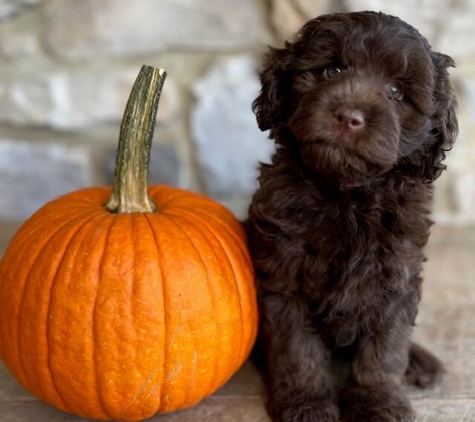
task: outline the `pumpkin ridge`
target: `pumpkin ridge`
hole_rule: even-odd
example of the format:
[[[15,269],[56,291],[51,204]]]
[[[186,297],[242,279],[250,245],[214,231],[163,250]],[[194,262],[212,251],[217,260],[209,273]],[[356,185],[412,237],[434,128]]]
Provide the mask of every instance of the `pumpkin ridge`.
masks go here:
[[[246,262],[250,268],[253,268],[253,264],[252,264],[250,256],[247,249],[243,246],[243,242],[237,237],[235,231],[229,230],[229,226],[224,222],[213,215],[208,217],[219,224],[234,241],[233,243],[237,245],[242,257]],[[249,288],[249,285],[246,283],[244,283],[244,288],[246,291],[246,297],[251,297],[252,295],[256,295],[254,288]],[[254,338],[257,333],[257,329],[254,335],[249,336],[249,341],[252,343]],[[253,347],[250,343],[247,347]],[[198,212],[197,214],[203,214]],[[242,229],[244,229],[241,224]],[[241,293],[241,290],[238,291]],[[254,276],[254,274],[251,275]]]
[[[52,210],[51,212],[44,216],[39,220],[30,221],[29,219],[25,222],[25,226],[23,226],[21,231],[18,231],[14,238],[21,234],[22,238],[21,243],[17,243],[15,246],[16,249],[22,249],[22,252],[20,256],[19,260],[22,261],[27,252],[25,249],[25,245],[31,242],[30,238],[36,235],[44,229],[44,225],[43,220],[50,214],[56,215],[47,220],[53,226],[56,221],[64,222],[66,216],[62,214],[59,216],[57,216],[57,212]],[[61,228],[57,229],[60,230],[64,227],[71,222],[79,219],[84,217],[84,214],[77,213],[77,209],[71,212],[72,215],[77,214],[73,219],[74,220],[69,220],[59,227]],[[26,226],[29,223],[31,223],[32,227]],[[26,229],[30,232],[23,234]],[[4,256],[8,251],[9,247],[5,252]],[[56,231],[50,236],[53,237]],[[36,215],[34,214],[30,218]]]
[[[198,210],[196,213],[194,209],[195,214],[192,215],[196,217],[196,214],[200,214],[205,218],[211,219],[223,227],[226,232],[232,237],[234,241],[233,243],[237,244],[241,254],[247,263],[251,264],[251,261],[249,253],[248,254],[247,249],[242,247],[242,243],[241,239],[237,236],[234,230],[229,230],[229,223],[223,220],[212,213],[208,214]],[[186,209],[181,211],[190,213]],[[244,232],[244,228],[243,229]]]
[[[197,219],[200,214],[205,220],[205,226],[206,224],[206,219],[212,220],[226,232],[234,241],[232,243],[237,245],[240,252],[240,254],[247,264],[252,268],[252,265],[248,251],[243,245],[244,242],[237,236],[235,231],[230,229],[228,223],[224,221],[219,218],[214,214],[208,214],[198,211],[194,210],[193,214],[186,210],[180,210],[190,215],[192,217]],[[256,296],[255,295],[254,289],[247,284],[249,283],[243,283],[246,291],[246,297]],[[255,335],[257,334],[257,329],[249,338],[249,342],[254,342]],[[251,348],[253,344],[249,344],[246,348]],[[241,294],[241,299],[243,297]],[[241,290],[238,291],[241,293]]]
[[[148,214],[144,213],[143,215],[150,227],[151,232],[154,240],[155,246],[157,250],[157,260],[160,271],[162,275],[162,300],[164,304],[163,327],[164,346],[163,347],[163,357],[162,380],[161,386],[159,397],[159,404],[156,408],[161,408],[163,401],[162,395],[166,369],[167,355],[167,334],[168,336],[166,313],[166,301],[165,288],[163,278],[164,273],[163,268],[161,261],[161,256],[159,247],[155,233],[151,222]]]
[[[132,279],[132,296],[135,296],[136,292],[136,284],[137,278],[135,270],[136,267],[137,241],[136,239],[140,237],[136,235],[136,229],[137,225],[136,223],[136,219],[132,217],[131,219],[132,229],[133,249],[134,253],[133,256],[132,267],[134,271]],[[124,411],[134,404],[135,402],[142,393],[153,378],[158,368],[158,361],[154,366],[152,370],[149,374],[147,378],[142,384],[138,391],[131,401],[124,407]],[[146,397],[147,400],[152,393],[154,389],[151,389]],[[132,315],[132,320],[134,314],[132,305],[129,313]],[[131,325],[135,327],[135,323]],[[144,215],[140,213],[139,215]]]
[[[206,283],[208,287],[208,290],[212,299],[212,303],[215,304],[215,299],[210,283],[209,277],[209,273],[204,261],[201,256],[201,254],[199,250],[194,243],[191,238],[185,230],[173,220],[170,215],[166,216],[162,214],[166,218],[182,232],[186,237],[195,250],[203,266],[204,270],[206,274]],[[196,366],[194,371],[195,377],[191,391],[193,391],[195,387],[196,379]],[[216,375],[217,371],[218,361],[216,360],[215,366],[215,370],[214,374]],[[214,318],[216,329],[218,332],[218,326],[216,318]],[[191,332],[188,320],[187,324],[190,331]],[[214,387],[210,390],[214,391]],[[194,341],[195,345],[196,345],[196,340]],[[186,221],[189,223],[189,220]],[[214,386],[214,382],[212,385]],[[195,349],[196,352],[196,346]]]
[[[207,213],[194,210],[191,212],[185,209],[180,209],[179,214],[186,214],[193,218],[197,218],[199,214],[204,220],[199,219],[206,227],[210,227],[207,223],[206,219],[212,220],[221,228],[234,240],[234,244],[238,245],[238,249],[243,259],[250,265],[251,263],[250,257],[248,253],[247,254],[247,249],[241,245],[245,242],[239,238],[233,230],[229,230],[229,226],[227,222],[219,218],[215,215],[211,213]]]
[[[243,246],[244,243],[246,243],[247,237],[244,228],[240,222],[242,230],[244,234],[243,235],[245,240],[243,241],[237,237],[234,230],[229,230],[229,226],[222,221],[218,219],[214,216],[211,216],[211,218],[223,226],[224,229],[227,233],[234,241],[233,243],[237,245],[243,259],[250,265],[253,265],[251,260],[250,255],[246,246]]]
[[[60,269],[69,250],[73,240],[81,231],[84,227],[98,216],[98,214],[92,214],[85,219],[71,236],[68,242],[67,246],[63,251],[58,263],[56,267],[55,273],[51,282],[51,285],[48,297],[49,297],[46,318],[48,318],[51,310],[52,294],[54,286],[57,281],[57,277]],[[48,322],[46,325],[46,353],[48,357],[47,360],[48,368],[51,375],[51,381],[53,386],[64,405],[66,410],[72,413],[74,413],[60,392],[58,387],[55,382],[54,377],[53,369],[51,363],[51,353],[49,353],[50,324]]]
[[[157,364],[155,368],[151,371],[148,377],[142,385],[136,394],[130,402],[124,408],[124,410],[126,410],[135,403],[135,402],[140,395],[144,390],[146,388],[147,384],[149,384],[153,377],[156,371],[158,364]],[[150,390],[146,398],[150,397],[151,391],[153,390]]]
[[[198,216],[188,213],[190,217],[195,218],[207,227],[211,235],[215,238],[217,242],[220,246],[232,271],[232,274],[234,279],[234,283],[238,292],[239,298],[240,317],[241,337],[239,342],[240,346],[238,357],[238,361],[242,364],[243,354],[244,349],[242,345],[244,341],[244,321],[243,323],[244,315],[242,301],[243,297],[241,288],[237,278],[235,266],[229,257],[229,254],[223,244],[222,239],[215,233],[214,228],[205,221],[201,220]]]
[[[18,358],[19,368],[23,374],[23,382],[28,390],[31,390],[30,386],[28,382],[28,378],[26,375],[26,371],[21,357],[20,348],[19,334],[22,330],[20,328],[20,316],[23,305],[23,301],[25,293],[28,280],[30,276],[31,270],[38,260],[39,257],[51,238],[69,223],[66,223],[60,228],[52,234],[48,240],[42,245],[32,263],[24,279],[23,288],[20,297],[18,313],[17,322],[17,354]],[[31,236],[25,236],[25,240],[22,244],[23,249],[20,262],[27,253],[27,248],[24,248],[24,244],[28,243],[28,238]],[[37,231],[41,231],[39,227]]]
[[[102,267],[104,262],[105,256],[106,246],[108,242],[109,234],[116,220],[117,214],[112,214],[112,218],[110,219],[110,223],[106,233],[104,237],[105,242],[102,250],[102,254],[98,264],[98,270],[99,274],[97,283],[98,287],[94,298],[93,311],[91,320],[93,340],[93,353],[94,373],[96,382],[96,386],[98,402],[105,416],[110,419],[114,419],[109,413],[106,408],[105,403],[101,394],[102,389],[100,388],[99,381],[98,366],[96,348],[96,342],[98,337],[97,330],[97,325],[99,325],[95,323],[96,318],[97,304],[97,300],[99,287],[101,283],[102,273]]]
[[[44,250],[51,240],[56,235],[67,226],[82,219],[86,220],[90,219],[81,215],[74,219],[65,223],[55,230],[51,234],[39,250],[24,278],[25,280],[20,297],[17,321],[17,349],[19,368],[24,376],[22,381],[26,384],[25,386],[28,390],[32,390],[28,381],[27,372],[24,365],[20,351],[20,344],[21,320],[20,316],[22,312],[26,287],[30,278],[31,271],[38,261]],[[27,236],[25,236],[26,239],[31,241],[31,235],[36,234],[42,230],[42,226]],[[24,248],[25,241],[22,245],[23,249],[21,257],[21,262],[28,251],[28,248]],[[65,404],[59,393],[58,394],[59,399]]]
[[[194,210],[193,214],[186,210],[182,210],[180,211],[185,212],[195,218],[199,214],[206,219],[210,219],[217,223],[222,229],[226,231],[226,232],[234,241],[233,243],[237,245],[241,256],[246,262],[250,267],[252,264],[247,248],[243,247],[243,243],[233,230],[229,230],[229,227],[227,223],[219,218],[213,214],[208,214],[198,211]]]

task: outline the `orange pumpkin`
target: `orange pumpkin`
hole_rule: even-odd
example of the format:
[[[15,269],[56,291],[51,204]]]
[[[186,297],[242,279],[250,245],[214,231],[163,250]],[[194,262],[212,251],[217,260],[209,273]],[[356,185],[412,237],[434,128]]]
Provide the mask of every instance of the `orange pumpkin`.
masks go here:
[[[165,73],[144,66],[132,92],[123,121],[113,192],[110,188],[90,188],[66,195],[45,205],[22,226],[10,244],[0,264],[0,355],[11,372],[31,392],[42,400],[70,413],[93,419],[141,420],[159,412],[167,412],[191,406],[213,393],[237,371],[249,354],[256,336],[257,318],[253,273],[243,228],[228,210],[202,195],[164,186],[152,186],[148,197],[146,183],[147,165],[156,109]]]

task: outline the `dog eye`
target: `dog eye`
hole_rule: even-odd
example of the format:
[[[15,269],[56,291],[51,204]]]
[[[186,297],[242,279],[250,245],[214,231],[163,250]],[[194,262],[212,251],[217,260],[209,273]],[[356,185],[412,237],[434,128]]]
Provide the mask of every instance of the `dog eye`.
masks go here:
[[[403,93],[401,88],[400,87],[396,85],[393,85],[388,88],[388,96],[390,99],[397,100],[401,100],[403,96]]]
[[[334,66],[333,66],[326,69],[326,76],[330,79],[334,79],[340,76],[341,73],[343,69],[342,67]]]

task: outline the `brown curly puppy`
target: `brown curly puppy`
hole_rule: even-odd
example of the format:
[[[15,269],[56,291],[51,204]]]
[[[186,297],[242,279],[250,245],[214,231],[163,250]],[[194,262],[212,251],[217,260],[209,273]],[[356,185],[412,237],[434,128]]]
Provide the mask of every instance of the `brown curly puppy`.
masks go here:
[[[454,141],[457,130],[454,95],[449,81],[447,68],[455,64],[450,57],[432,51],[427,41],[414,28],[397,18],[378,13],[364,12],[321,16],[307,23],[292,42],[281,49],[272,48],[265,58],[261,93],[253,104],[260,129],[268,130],[277,147],[271,165],[261,165],[260,186],[253,199],[247,223],[252,253],[256,268],[261,318],[261,335],[265,351],[269,394],[268,409],[275,422],[406,422],[415,420],[414,411],[401,386],[404,372],[412,383],[423,386],[435,383],[443,369],[436,358],[410,340],[421,292],[422,249],[428,239],[431,222],[428,217],[433,182],[445,167],[441,163]],[[342,361],[347,363],[346,377],[336,376],[332,367],[342,368]]]

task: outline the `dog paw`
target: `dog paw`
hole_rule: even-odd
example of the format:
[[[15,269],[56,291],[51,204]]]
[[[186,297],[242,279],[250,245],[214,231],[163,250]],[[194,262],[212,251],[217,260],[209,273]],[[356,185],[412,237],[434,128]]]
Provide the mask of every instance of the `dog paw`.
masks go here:
[[[408,383],[421,388],[425,388],[432,387],[440,381],[444,373],[444,369],[442,363],[433,355],[428,351],[416,344],[412,344],[409,353],[409,363],[405,373],[405,378]]]
[[[339,422],[339,409],[334,403],[327,401],[316,400],[302,403],[291,403],[287,406],[279,405],[280,410],[273,409],[271,404],[268,405],[269,412],[272,416],[273,422]]]
[[[411,422],[415,421],[415,414],[407,397],[401,393],[397,386],[383,385],[371,387],[354,387],[346,391],[343,396],[341,404],[342,418],[342,422]]]

